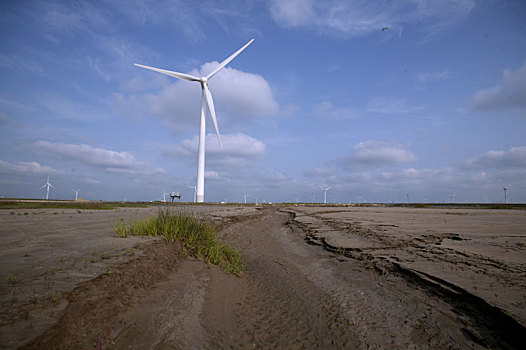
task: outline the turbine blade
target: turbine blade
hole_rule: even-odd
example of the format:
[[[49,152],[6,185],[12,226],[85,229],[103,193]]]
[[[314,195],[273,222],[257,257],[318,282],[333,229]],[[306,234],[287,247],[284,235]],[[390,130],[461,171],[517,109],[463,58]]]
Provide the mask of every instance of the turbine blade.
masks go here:
[[[211,94],[208,88],[208,84],[206,82],[204,85],[203,83],[203,88],[205,97],[214,125],[217,135],[220,146],[222,147],[222,144],[218,127],[215,111],[213,99]]]
[[[200,81],[200,79],[191,75],[186,74],[167,70],[151,67],[135,63],[134,65],[143,68],[151,70],[167,75],[181,79],[189,81]]]
[[[54,186],[50,184],[48,185],[53,188],[54,188]]]
[[[250,41],[237,51],[222,62],[221,62],[219,66],[206,77],[208,79],[207,80],[211,78],[218,72],[223,68],[230,62],[245,49],[255,40],[253,39],[250,40]]]
[[[39,189],[42,189],[46,187],[46,185],[44,185]]]

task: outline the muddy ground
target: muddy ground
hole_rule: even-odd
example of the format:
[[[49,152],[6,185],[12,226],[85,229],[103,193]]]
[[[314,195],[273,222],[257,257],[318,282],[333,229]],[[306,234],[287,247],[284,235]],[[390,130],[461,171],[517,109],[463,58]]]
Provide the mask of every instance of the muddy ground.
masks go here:
[[[241,250],[247,262],[247,270],[241,278],[224,274],[219,268],[182,256],[177,246],[144,238],[116,238],[110,229],[119,219],[140,218],[155,214],[158,208],[137,208],[97,211],[66,209],[1,210],[0,286],[0,348],[60,348],[64,349],[143,348],[169,349],[236,348],[313,348],[358,349],[377,348],[446,349],[521,348],[526,330],[526,213],[522,210],[427,209],[312,206],[271,207],[194,206],[185,208],[214,221],[224,241]]]

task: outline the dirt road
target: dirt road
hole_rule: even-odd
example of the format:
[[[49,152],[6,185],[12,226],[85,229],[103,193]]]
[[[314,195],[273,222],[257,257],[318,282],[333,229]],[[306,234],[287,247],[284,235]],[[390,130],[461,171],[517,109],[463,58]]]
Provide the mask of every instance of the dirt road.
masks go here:
[[[245,348],[330,349],[403,348],[412,349],[519,348],[519,336],[524,333],[524,328],[468,296],[453,297],[439,288],[396,270],[393,266],[381,261],[373,262],[332,252],[306,242],[306,233],[291,222],[292,215],[273,207],[245,216],[232,216],[223,220],[219,234],[225,241],[241,250],[247,261],[248,269],[242,278],[224,274],[216,267],[209,267],[199,261],[184,259],[173,246],[156,243],[148,247],[140,258],[123,264],[94,280],[83,283],[67,296],[68,304],[59,322],[26,348],[123,348],[188,349]]]

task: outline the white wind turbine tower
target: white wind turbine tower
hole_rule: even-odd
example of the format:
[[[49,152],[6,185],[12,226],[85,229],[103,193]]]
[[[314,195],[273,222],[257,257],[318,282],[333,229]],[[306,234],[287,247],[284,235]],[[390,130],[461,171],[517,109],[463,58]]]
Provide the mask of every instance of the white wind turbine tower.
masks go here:
[[[79,189],[75,190],[72,191],[75,192],[75,201],[79,200],[78,199],[78,192],[80,191],[80,187]]]
[[[324,204],[326,204],[326,194],[328,190],[332,188],[333,187],[321,186],[320,187],[324,192]]]
[[[237,51],[222,62],[221,62],[219,66],[205,77],[196,77],[191,75],[142,65],[135,63],[136,66],[152,70],[166,75],[185,80],[199,82],[201,86],[202,90],[201,112],[198,157],[197,181],[196,190],[196,202],[203,202],[204,200],[205,147],[206,129],[206,122],[205,117],[206,109],[205,104],[207,105],[215,128],[220,145],[222,145],[218,128],[213,100],[208,87],[208,81],[217,73],[229,63],[255,40],[251,39],[250,41]]]
[[[54,188],[54,186],[52,186],[52,185],[49,181],[49,174],[47,180],[46,184],[45,184],[40,188],[43,189],[45,187],[47,187],[46,198],[47,201],[49,197],[49,189],[50,187]]]

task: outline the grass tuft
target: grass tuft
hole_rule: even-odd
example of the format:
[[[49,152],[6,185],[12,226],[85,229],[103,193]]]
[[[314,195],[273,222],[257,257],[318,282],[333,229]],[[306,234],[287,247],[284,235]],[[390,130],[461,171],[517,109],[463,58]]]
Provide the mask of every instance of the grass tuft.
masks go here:
[[[208,222],[199,219],[192,214],[181,212],[171,212],[167,210],[161,210],[157,216],[152,217],[136,222],[126,223],[119,219],[113,229],[119,237],[138,236],[162,237],[169,242],[179,242],[184,252],[203,260],[208,264],[212,264],[220,266],[225,272],[234,274],[239,276],[243,273],[245,266],[240,254],[237,250],[229,247],[220,241],[217,237],[214,229]]]

